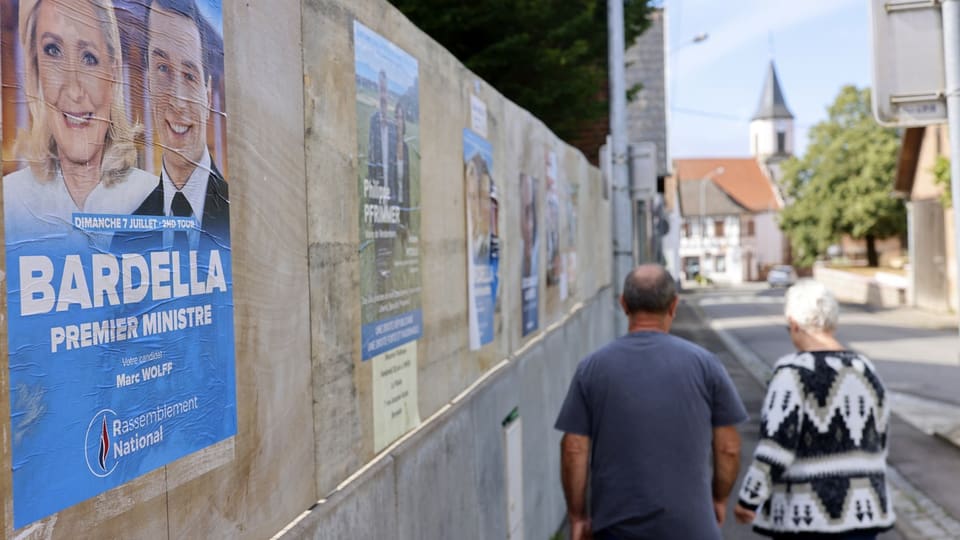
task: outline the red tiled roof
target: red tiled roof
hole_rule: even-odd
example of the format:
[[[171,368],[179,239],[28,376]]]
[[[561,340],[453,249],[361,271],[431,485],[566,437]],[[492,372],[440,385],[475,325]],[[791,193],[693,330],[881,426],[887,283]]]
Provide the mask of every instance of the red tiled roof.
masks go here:
[[[711,179],[725,192],[743,206],[754,212],[781,209],[780,204],[771,181],[761,169],[755,158],[690,158],[690,159],[674,159],[674,174],[678,181]],[[717,171],[722,167],[722,172]]]

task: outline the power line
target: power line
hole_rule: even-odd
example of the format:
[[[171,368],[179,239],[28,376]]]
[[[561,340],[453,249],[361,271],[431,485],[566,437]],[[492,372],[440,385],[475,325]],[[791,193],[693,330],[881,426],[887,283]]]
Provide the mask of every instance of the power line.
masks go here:
[[[709,111],[679,107],[671,107],[671,111],[681,114],[692,116],[696,116],[712,118],[741,123],[748,123],[752,121],[750,118]],[[811,129],[815,124],[800,123],[795,123],[794,126],[801,129]]]
[[[749,120],[742,117],[720,113],[677,107],[672,107],[671,110],[678,113],[694,116],[708,117],[713,118],[745,123],[749,123]]]

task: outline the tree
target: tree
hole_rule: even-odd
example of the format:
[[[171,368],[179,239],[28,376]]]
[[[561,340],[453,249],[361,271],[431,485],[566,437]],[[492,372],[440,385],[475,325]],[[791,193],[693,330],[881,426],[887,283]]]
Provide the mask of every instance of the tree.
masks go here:
[[[446,48],[472,71],[495,87],[508,98],[541,119],[561,138],[570,140],[586,127],[607,116],[606,84],[607,80],[607,13],[605,0],[476,0],[469,2],[446,0],[389,0],[416,25]],[[625,4],[625,39],[628,46],[649,26],[649,0],[627,0]]]
[[[828,119],[815,125],[810,132],[810,143],[804,156],[788,160],[783,166],[783,184],[788,204],[780,216],[780,225],[790,239],[799,264],[810,264],[843,234],[866,241],[868,265],[874,267],[879,264],[875,241],[904,233],[906,229],[906,212],[902,201],[891,196],[899,145],[897,130],[879,126],[871,115],[870,90],[846,85],[828,109]]]

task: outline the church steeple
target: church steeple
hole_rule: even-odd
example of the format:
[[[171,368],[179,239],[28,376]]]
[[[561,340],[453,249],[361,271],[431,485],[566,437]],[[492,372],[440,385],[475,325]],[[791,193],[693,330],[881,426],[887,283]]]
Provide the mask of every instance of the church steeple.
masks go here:
[[[773,61],[771,60],[758,106],[752,120],[779,119],[793,119],[794,117],[787,106],[785,102]]]
[[[769,64],[757,109],[750,123],[750,145],[752,155],[761,162],[769,166],[773,166],[793,154],[794,144],[794,136],[793,115],[787,106],[777,73],[772,59]]]

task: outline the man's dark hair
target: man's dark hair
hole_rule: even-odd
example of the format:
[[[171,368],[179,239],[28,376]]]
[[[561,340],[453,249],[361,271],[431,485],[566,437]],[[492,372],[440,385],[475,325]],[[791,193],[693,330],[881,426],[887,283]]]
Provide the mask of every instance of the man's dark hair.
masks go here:
[[[677,295],[674,280],[667,270],[657,264],[655,272],[644,271],[639,268],[635,269],[629,273],[624,282],[622,293],[627,313],[632,314],[639,313],[666,314]]]
[[[203,76],[204,80],[202,84],[206,85],[210,70],[208,65],[209,61],[206,49],[208,44],[208,35],[212,30],[196,4],[195,0],[148,0],[147,5],[145,24],[148,29],[151,14],[154,7],[181,15],[191,20],[197,28],[200,40]]]

